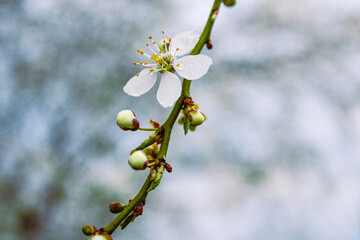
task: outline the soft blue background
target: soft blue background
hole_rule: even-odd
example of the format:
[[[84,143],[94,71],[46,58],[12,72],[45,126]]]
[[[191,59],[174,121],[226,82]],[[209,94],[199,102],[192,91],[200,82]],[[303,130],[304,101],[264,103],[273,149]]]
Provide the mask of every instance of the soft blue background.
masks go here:
[[[114,239],[175,240],[192,239],[223,240],[360,240],[360,0],[311,0],[297,1],[275,0],[241,0],[232,8],[221,7],[211,39],[215,47],[210,51],[204,49],[203,53],[212,57],[214,62],[208,74],[192,84],[192,96],[209,119],[197,131],[184,137],[180,126],[175,126],[167,158],[175,170],[170,174],[166,174],[160,187],[149,195],[144,214],[125,230],[114,233]],[[115,124],[116,113],[123,109],[133,109],[144,127],[150,119],[163,122],[171,110],[161,108],[155,97],[157,86],[144,96],[137,98],[128,96],[121,90],[127,80],[141,69],[131,62],[142,60],[135,50],[145,45],[148,34],[160,38],[163,29],[169,37],[186,30],[202,31],[212,2],[204,0],[158,1],[106,0],[1,0],[0,7],[0,240],[41,239],[86,239],[80,231],[83,224],[106,225],[115,217],[106,211],[111,201],[126,202],[136,194],[148,173],[132,171],[127,164],[128,153],[149,135],[141,132],[123,132]]]

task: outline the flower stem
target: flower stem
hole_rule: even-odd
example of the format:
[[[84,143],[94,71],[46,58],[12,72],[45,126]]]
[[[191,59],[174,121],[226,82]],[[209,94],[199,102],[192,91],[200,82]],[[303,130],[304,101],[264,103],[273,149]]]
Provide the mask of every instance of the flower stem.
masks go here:
[[[156,131],[159,129],[157,128],[145,128],[139,127],[138,130],[147,131]]]
[[[190,91],[191,81],[184,78],[182,85],[182,91],[181,95],[176,102],[169,116],[165,122],[162,126],[163,130],[162,134],[162,138],[163,138],[158,156],[158,159],[164,159],[166,156],[169,144],[171,133],[171,131],[183,105],[183,103],[186,97],[190,97]],[[103,230],[111,235],[115,230],[123,221],[127,217],[128,217],[139,203],[144,203],[148,193],[147,190],[151,183],[151,176],[150,173],[139,192],[117,217],[107,226]],[[191,55],[196,55],[200,53],[203,47],[209,39],[212,28],[222,1],[220,0],[215,0],[209,15],[209,17],[202,33],[196,45],[190,54]],[[149,138],[137,147],[136,150],[140,150],[154,143],[157,140],[154,138]],[[153,129],[139,128],[140,130],[151,131],[156,131],[157,129]]]

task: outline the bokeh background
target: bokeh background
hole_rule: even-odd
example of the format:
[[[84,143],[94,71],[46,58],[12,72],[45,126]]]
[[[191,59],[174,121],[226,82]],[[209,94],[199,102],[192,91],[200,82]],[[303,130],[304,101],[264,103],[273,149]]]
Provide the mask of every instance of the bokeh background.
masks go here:
[[[213,50],[202,51],[215,61],[208,74],[192,84],[192,95],[209,120],[185,137],[180,126],[175,126],[167,158],[174,168],[173,173],[165,175],[159,188],[149,195],[144,214],[124,231],[116,231],[113,239],[176,240],[188,239],[225,240],[360,240],[360,0],[309,0],[297,1],[275,0],[241,0],[232,9],[222,6],[212,34]],[[87,239],[81,233],[81,225],[88,224],[100,227],[108,224],[115,217],[106,210],[111,201],[126,202],[136,195],[148,172],[134,171],[126,164],[130,151],[147,137],[149,133],[121,131],[115,123],[116,114],[123,109],[133,109],[144,127],[150,119],[163,122],[171,110],[160,107],[155,98],[157,86],[144,96],[137,98],[128,96],[121,90],[127,80],[140,70],[131,62],[142,60],[135,50],[145,45],[149,34],[159,38],[163,29],[169,37],[186,30],[202,30],[212,4],[210,0],[153,1],[139,0],[0,0],[0,240],[18,240]]]

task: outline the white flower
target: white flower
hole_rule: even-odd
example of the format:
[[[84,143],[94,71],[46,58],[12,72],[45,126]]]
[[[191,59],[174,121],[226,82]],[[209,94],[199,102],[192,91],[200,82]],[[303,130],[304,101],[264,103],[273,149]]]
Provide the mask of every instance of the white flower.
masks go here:
[[[164,107],[169,107],[173,105],[181,93],[181,80],[174,74],[175,70],[180,76],[189,80],[195,80],[200,78],[206,74],[212,62],[211,58],[205,55],[192,55],[180,57],[190,52],[195,46],[199,39],[199,34],[193,31],[187,31],[177,35],[173,38],[163,39],[163,45],[159,44],[163,50],[160,50],[156,41],[152,41],[152,36],[148,36],[157,50],[155,51],[146,44],[152,52],[152,56],[139,49],[136,51],[155,62],[153,63],[144,62],[140,61],[139,63],[134,62],[134,65],[141,65],[148,68],[143,70],[135,76],[130,79],[124,87],[123,90],[129,95],[137,97],[147,92],[152,88],[156,81],[157,75],[161,75],[160,84],[156,96],[159,103]]]

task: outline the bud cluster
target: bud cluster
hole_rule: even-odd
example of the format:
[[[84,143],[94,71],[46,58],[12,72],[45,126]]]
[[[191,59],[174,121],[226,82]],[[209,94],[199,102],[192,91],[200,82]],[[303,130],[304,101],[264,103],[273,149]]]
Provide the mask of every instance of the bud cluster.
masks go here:
[[[179,119],[178,123],[184,125],[185,134],[186,134],[188,129],[192,131],[195,131],[197,126],[201,125],[207,118],[206,117],[199,109],[198,105],[193,101],[189,98],[186,98],[184,102],[184,106],[181,112],[183,116]]]

